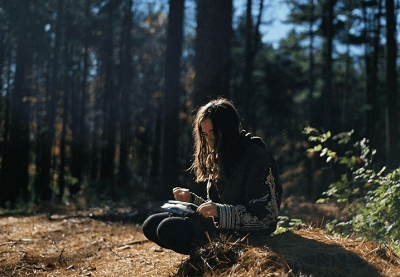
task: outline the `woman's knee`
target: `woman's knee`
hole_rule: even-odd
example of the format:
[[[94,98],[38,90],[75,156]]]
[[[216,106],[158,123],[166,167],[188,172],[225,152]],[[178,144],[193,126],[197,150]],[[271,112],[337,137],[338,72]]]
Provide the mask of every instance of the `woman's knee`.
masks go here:
[[[143,233],[147,238],[152,239],[155,237],[153,236],[157,236],[157,229],[160,223],[169,216],[168,213],[157,213],[159,214],[154,214],[150,216],[146,219],[142,225],[142,229]]]
[[[189,243],[194,240],[195,236],[195,232],[192,225],[186,220],[182,218],[167,218],[162,221],[158,226],[157,231],[157,235],[160,239],[162,241],[166,244],[174,248],[174,244],[175,245],[182,243],[184,244]]]

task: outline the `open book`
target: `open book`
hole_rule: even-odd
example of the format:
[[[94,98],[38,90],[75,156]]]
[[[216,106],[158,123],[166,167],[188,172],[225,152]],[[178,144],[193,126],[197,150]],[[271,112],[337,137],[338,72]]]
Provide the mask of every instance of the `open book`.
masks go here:
[[[160,207],[163,209],[168,212],[175,213],[175,214],[184,215],[190,213],[195,213],[198,207],[198,206],[192,203],[185,202],[173,200],[169,200],[169,201],[165,203]]]

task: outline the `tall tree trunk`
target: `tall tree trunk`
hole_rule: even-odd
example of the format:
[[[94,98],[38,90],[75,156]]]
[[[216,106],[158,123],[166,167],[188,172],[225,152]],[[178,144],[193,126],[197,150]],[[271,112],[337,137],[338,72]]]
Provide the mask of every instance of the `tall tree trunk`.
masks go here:
[[[79,123],[80,135],[81,139],[80,160],[80,164],[81,170],[78,174],[79,180],[78,184],[78,188],[80,191],[83,180],[87,173],[88,168],[87,164],[89,159],[88,157],[89,153],[88,147],[90,143],[89,142],[89,132],[86,126],[87,106],[88,98],[88,85],[89,67],[90,39],[91,35],[90,34],[91,28],[88,24],[86,27],[86,35],[84,39],[83,70],[81,92],[81,119]],[[91,14],[92,0],[87,0],[86,3],[85,12],[86,18],[89,22],[91,19]]]
[[[77,179],[77,183],[73,186],[69,187],[69,190],[72,196],[74,196],[79,192],[80,188],[81,175],[82,171],[81,165],[81,151],[82,147],[81,132],[80,126],[83,119],[80,113],[81,111],[81,105],[83,105],[81,98],[81,91],[77,89],[74,89],[74,80],[72,76],[67,75],[65,81],[65,93],[70,95],[72,108],[74,107],[71,111],[71,119],[72,117],[71,125],[72,139],[70,149],[71,157],[71,161],[70,168],[71,176]],[[72,41],[65,46],[65,61],[66,71],[73,71],[74,61],[74,48]]]
[[[52,156],[51,154],[53,142],[55,135],[55,125],[56,111],[59,89],[59,67],[60,61],[59,61],[61,45],[61,29],[63,22],[63,0],[58,0],[57,9],[57,17],[54,48],[53,52],[52,69],[51,82],[46,110],[47,113],[45,117],[44,128],[40,135],[41,153],[41,158],[37,164],[37,177],[35,181],[35,193],[36,191],[35,200],[37,202],[51,200],[52,194],[52,189],[50,188],[51,176]]]
[[[2,166],[5,156],[5,154],[7,150],[7,145],[9,140],[10,120],[10,105],[11,99],[10,94],[11,82],[12,60],[12,53],[11,44],[8,55],[7,74],[6,81],[7,79],[7,84],[6,93],[4,98],[5,102],[4,121],[3,141],[2,148]],[[3,173],[3,168],[1,168],[1,176]]]
[[[121,53],[120,84],[121,105],[120,122],[121,129],[120,153],[119,158],[118,181],[118,188],[127,191],[131,172],[130,173],[129,156],[129,150],[132,140],[132,133],[131,118],[132,114],[131,105],[132,81],[133,77],[132,54],[132,48],[133,46],[131,33],[132,27],[132,15],[131,11],[133,2],[131,0],[127,0],[128,4],[125,13],[123,28],[121,47]]]
[[[222,0],[218,1],[212,0],[203,0],[198,2],[197,11],[196,49],[195,66],[196,71],[195,82],[195,89],[193,99],[194,106],[197,107],[219,96],[229,97],[230,93],[231,55],[232,21],[232,0]]]
[[[253,103],[254,98],[253,95],[253,84],[252,80],[253,68],[253,46],[254,38],[253,33],[254,33],[253,29],[252,6],[252,0],[247,0],[246,11],[246,40],[244,52],[244,73],[243,71],[244,92],[241,98],[244,105],[244,114],[243,114],[245,121],[245,128],[250,130],[250,126],[252,125]]]
[[[259,7],[259,13],[257,19],[256,25],[254,29],[254,38],[253,55],[252,60],[254,63],[254,57],[255,55],[258,51],[260,47],[261,38],[260,33],[260,28],[262,21],[264,5],[264,0],[260,0]]]
[[[7,54],[6,48],[7,50],[6,41],[6,32],[5,28],[0,28],[0,49],[2,49],[0,52],[0,90],[4,89],[3,88],[3,82],[2,73],[4,70],[5,66],[6,52]],[[3,100],[1,96],[0,98],[0,124],[2,124],[2,122],[3,118],[1,118],[1,114],[3,110]],[[2,15],[0,15],[0,19],[3,23],[4,21],[4,19]],[[0,156],[2,150],[0,145]]]
[[[8,33],[5,40],[3,45],[4,53],[4,63],[7,58],[7,66],[4,66],[5,72],[4,80],[6,81],[6,87],[5,94],[4,98],[5,108],[3,115],[1,119],[4,123],[4,126],[2,134],[3,140],[1,146],[1,157],[4,158],[4,153],[6,152],[8,139],[9,135],[9,129],[10,119],[9,115],[10,111],[10,92],[11,82],[12,60],[12,54],[13,52]]]
[[[309,89],[308,96],[308,105],[307,112],[308,114],[307,119],[309,122],[311,126],[316,126],[315,119],[316,117],[314,113],[315,109],[314,104],[315,79],[315,75],[314,70],[315,66],[314,57],[314,33],[313,28],[315,19],[314,14],[315,5],[314,0],[309,0],[310,10],[310,12],[309,17],[310,15],[309,24],[309,37],[310,41],[309,48],[309,76],[308,91]]]
[[[245,68],[244,69],[244,92],[241,98],[244,105],[244,111],[243,115],[245,120],[245,127],[251,132],[255,132],[257,123],[256,124],[255,114],[256,96],[254,95],[253,76],[254,60],[255,56],[259,49],[260,41],[260,28],[263,10],[264,2],[263,0],[260,1],[259,6],[259,12],[256,24],[253,28],[252,4],[252,0],[247,0],[246,15],[246,41],[244,55]]]
[[[309,18],[309,38],[310,42],[309,47],[309,58],[308,87],[307,112],[307,119],[311,126],[316,126],[315,119],[315,114],[314,100],[315,80],[314,69],[315,65],[314,58],[314,33],[313,28],[315,20],[314,13],[315,5],[313,0],[309,0],[310,9]],[[307,171],[306,177],[308,182],[304,188],[304,194],[310,199],[316,196],[312,194],[314,194],[313,174],[315,170],[315,160],[307,158],[305,160]]]
[[[379,79],[378,76],[378,67],[380,48],[380,43],[382,11],[382,5],[381,1],[377,1],[378,8],[378,12],[371,23],[374,28],[373,30],[368,30],[372,33],[374,33],[374,37],[369,42],[370,38],[365,35],[367,39],[367,43],[371,45],[367,49],[372,48],[366,54],[368,59],[367,66],[368,73],[367,78],[367,104],[369,107],[366,117],[366,137],[371,141],[371,146],[375,148],[379,146],[378,144],[379,132],[378,124],[379,118],[378,116],[380,108],[377,95]]]
[[[350,28],[352,23],[348,19],[345,24],[345,33],[346,31],[345,40],[346,51],[345,56],[345,72],[344,85],[342,97],[341,110],[341,130],[349,130],[350,126],[348,122],[348,116],[350,107],[348,104],[348,99],[351,94],[351,90],[352,84],[350,83],[351,77],[351,64],[350,41]],[[350,18],[352,11],[346,1],[345,11],[347,18]]]
[[[67,158],[66,147],[68,119],[68,115],[71,114],[72,120],[71,128],[72,132],[73,140],[75,136],[76,115],[75,114],[78,106],[74,98],[75,96],[73,85],[74,81],[72,76],[67,73],[73,71],[73,41],[67,39],[65,44],[64,45],[63,53],[64,73],[65,71],[63,82],[63,100],[62,98],[63,108],[62,121],[63,123],[60,146],[60,157],[59,182],[59,189],[58,200],[61,201],[65,191],[66,185],[65,179],[67,162]],[[77,161],[74,160],[75,149],[74,146],[74,140],[71,146],[70,154],[71,152],[71,160],[70,169],[71,175],[75,177],[73,174]],[[72,197],[76,194],[75,186],[69,187],[69,191]],[[69,26],[66,26],[65,31],[65,37],[67,38],[69,33]],[[70,109],[70,102],[75,109]],[[67,18],[66,22],[70,21]]]
[[[69,104],[69,95],[70,95],[69,91],[65,90],[64,89],[63,102],[62,127],[60,147],[60,160],[59,177],[58,188],[59,186],[58,199],[61,202],[63,198],[65,192],[66,182],[65,182],[67,162],[66,143],[67,130],[68,122],[69,107],[68,102]]]
[[[396,69],[397,53],[396,28],[396,19],[394,11],[394,0],[386,0],[386,18],[387,28],[386,32],[387,48],[387,70],[386,74],[387,78],[387,123],[386,127],[387,133],[387,166],[390,168],[394,168],[399,166],[399,159],[400,155],[399,146],[399,134],[398,115],[397,96],[398,92],[397,83],[397,67]]]
[[[154,147],[151,153],[151,160],[152,162],[150,172],[150,185],[145,188],[145,192],[146,196],[157,198],[157,191],[161,186],[161,154],[162,144],[161,146],[162,140],[160,135],[163,131],[162,108],[161,100],[157,100],[156,107],[156,114],[154,120]]]
[[[77,178],[77,183],[69,188],[71,194],[76,195],[81,190],[81,186],[83,181],[85,172],[88,168],[88,147],[89,143],[88,132],[85,122],[87,110],[86,105],[87,105],[88,93],[87,88],[89,69],[89,53],[90,27],[86,23],[85,28],[84,45],[82,79],[80,90],[72,92],[73,98],[74,108],[72,111],[72,132],[71,155],[71,162],[70,169],[72,177]],[[85,13],[86,20],[90,21],[91,0],[86,0]]]
[[[115,97],[114,74],[114,66],[113,55],[110,54],[114,51],[114,9],[109,9],[107,13],[107,26],[106,26],[103,50],[104,51],[105,77],[103,112],[103,138],[101,156],[101,165],[100,176],[103,181],[110,181],[109,185],[113,187],[115,164],[116,141],[117,125],[118,119],[116,115],[116,108],[117,98]]]
[[[177,186],[180,169],[179,160],[179,146],[178,148],[180,130],[179,123],[180,98],[182,94],[182,90],[180,80],[181,70],[180,61],[182,52],[183,30],[184,0],[170,0],[169,5],[170,8],[168,17],[167,38],[167,43],[165,73],[164,106],[163,104],[163,136],[161,180],[161,188],[156,191],[158,195],[153,196],[158,199],[168,197],[173,187]]]
[[[13,88],[11,98],[11,121],[9,138],[7,142],[7,150],[3,155],[3,162],[1,170],[0,201],[0,206],[4,207],[7,202],[11,204],[11,207],[15,207],[16,202],[20,198],[26,202],[28,199],[28,189],[29,177],[28,173],[29,159],[29,109],[26,102],[22,100],[30,95],[27,82],[27,71],[32,59],[32,53],[29,44],[29,40],[30,36],[26,24],[29,14],[28,4],[19,6],[17,18],[21,25],[16,31],[16,41],[17,45],[16,60],[16,68]]]
[[[323,110],[322,115],[323,120],[322,125],[326,130],[331,130],[333,126],[333,111],[332,107],[333,103],[332,78],[332,65],[333,61],[332,57],[333,47],[333,31],[334,9],[337,0],[325,0],[324,4],[323,19],[325,21],[324,28],[323,56],[323,80],[322,99],[323,103],[321,107]]]
[[[93,133],[91,145],[90,158],[90,179],[92,180],[96,180],[100,177],[99,175],[100,163],[100,159],[99,155],[101,150],[100,143],[100,139],[101,135],[100,133],[101,123],[101,119],[99,115],[95,115],[93,119]],[[99,99],[95,102],[94,106],[95,104],[94,110],[98,111],[102,105],[101,104],[101,100]]]

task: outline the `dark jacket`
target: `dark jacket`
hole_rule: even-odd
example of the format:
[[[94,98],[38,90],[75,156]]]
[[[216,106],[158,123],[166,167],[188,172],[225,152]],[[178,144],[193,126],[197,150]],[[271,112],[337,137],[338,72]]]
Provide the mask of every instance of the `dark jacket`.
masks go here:
[[[219,216],[216,220],[215,224],[217,228],[222,230],[245,231],[257,231],[264,230],[272,233],[276,228],[282,193],[282,188],[279,182],[277,168],[274,158],[268,152],[261,138],[256,137],[252,137],[248,134],[242,134],[242,149],[238,159],[229,171],[228,177],[228,181],[222,182],[216,182],[209,180],[207,187],[207,200],[211,200],[218,206]],[[198,205],[206,201],[193,193],[193,202]]]

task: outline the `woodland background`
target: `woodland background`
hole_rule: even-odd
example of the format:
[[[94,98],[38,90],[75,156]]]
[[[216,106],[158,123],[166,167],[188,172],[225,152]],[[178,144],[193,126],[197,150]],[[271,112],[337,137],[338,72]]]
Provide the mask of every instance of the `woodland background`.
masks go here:
[[[368,138],[372,148],[377,149],[376,166],[399,167],[399,117],[397,63],[397,20],[398,2],[391,0],[289,0],[282,2],[291,9],[287,21],[303,28],[292,30],[276,47],[261,40],[261,26],[268,28],[272,23],[261,19],[269,6],[267,1],[243,0],[243,14],[234,19],[232,15],[236,8],[231,0],[173,0],[167,1],[119,0],[1,0],[0,5],[0,152],[1,164],[0,187],[0,207],[11,209],[31,203],[65,202],[81,197],[89,204],[111,199],[142,203],[170,198],[172,187],[181,186],[199,189],[188,170],[192,156],[191,118],[196,107],[221,95],[232,100],[243,117],[245,129],[262,137],[277,160],[286,197],[300,197],[315,201],[336,177],[319,156],[308,153],[309,143],[302,131],[307,126],[334,133],[353,130],[355,139]]]

